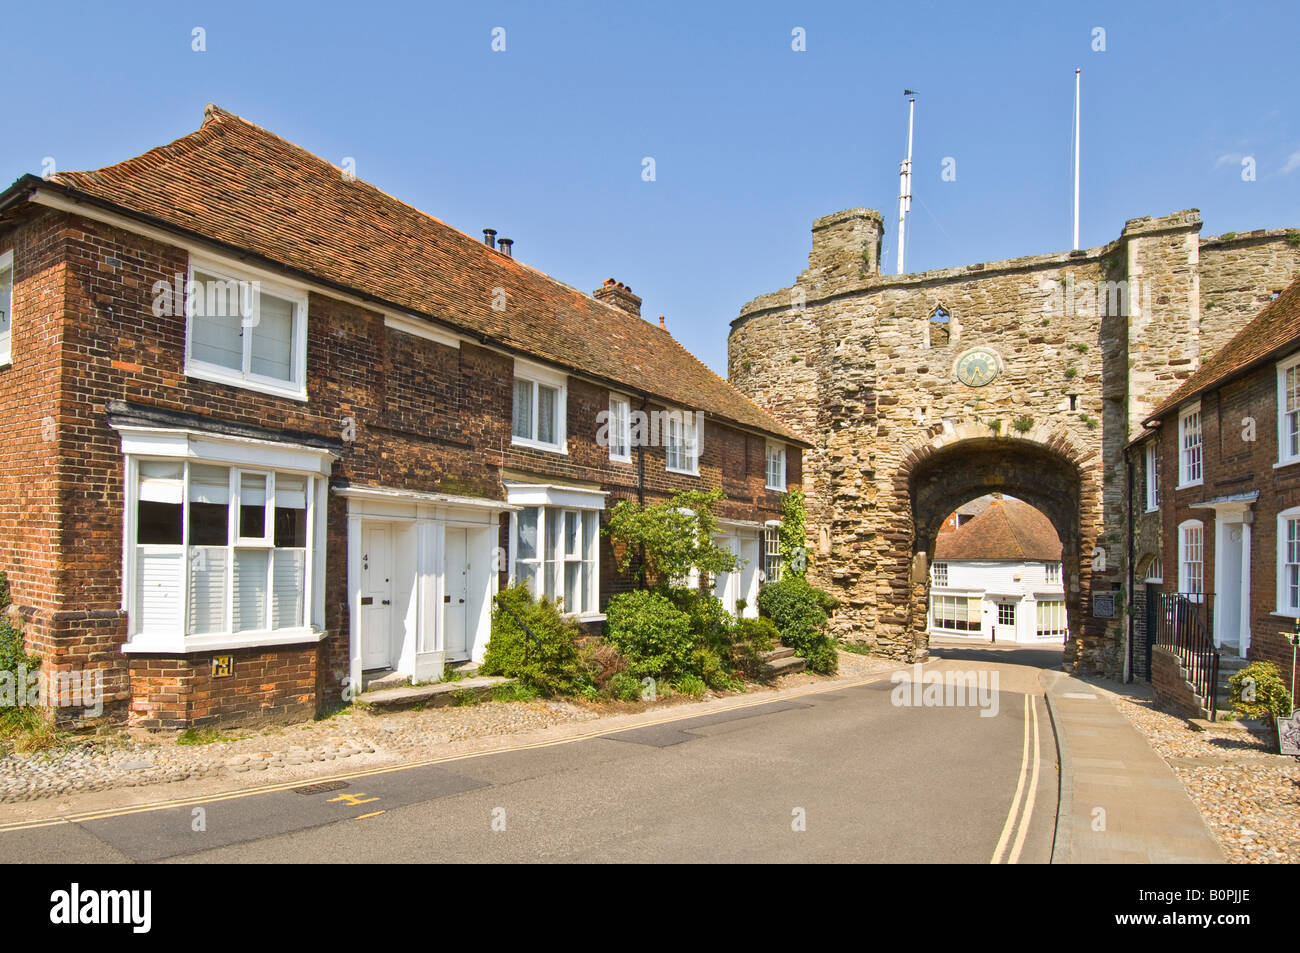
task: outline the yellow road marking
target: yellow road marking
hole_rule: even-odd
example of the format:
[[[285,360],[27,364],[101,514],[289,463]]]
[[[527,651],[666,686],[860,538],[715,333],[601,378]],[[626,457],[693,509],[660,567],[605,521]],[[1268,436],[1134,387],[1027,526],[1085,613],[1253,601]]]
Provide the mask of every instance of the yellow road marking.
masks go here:
[[[358,816],[355,819],[359,820],[373,817],[381,815],[387,812],[383,810],[380,810]]]
[[[1033,769],[1025,808],[1013,848],[1007,862],[1013,864],[1017,863],[1029,828],[1035,802],[1039,778],[1040,763],[1039,754],[1039,724],[1036,700],[1026,695],[1033,715]]]
[[[344,803],[348,806],[357,806],[379,800],[378,796],[370,797],[365,797],[364,791],[356,794],[344,793],[328,800],[329,804],[339,802]]]
[[[81,812],[56,817],[0,824],[0,833],[105,819],[172,808],[220,802],[289,790],[309,784],[344,781],[488,756],[574,743],[645,727],[655,726],[745,708],[777,703],[790,699],[867,685],[889,676],[892,669],[860,679],[832,683],[770,697],[755,697],[743,699],[734,704],[714,707],[701,711],[676,713],[619,728],[604,728],[563,738],[528,743],[361,770],[355,772],[324,777],[302,778],[236,791],[155,801],[123,808]]]
[[[1030,700],[1027,694],[1025,700],[1024,723],[1024,734],[1022,750],[1022,762],[1018,782],[1009,813],[990,863],[999,865],[1015,824],[1028,770],[1030,731]]]

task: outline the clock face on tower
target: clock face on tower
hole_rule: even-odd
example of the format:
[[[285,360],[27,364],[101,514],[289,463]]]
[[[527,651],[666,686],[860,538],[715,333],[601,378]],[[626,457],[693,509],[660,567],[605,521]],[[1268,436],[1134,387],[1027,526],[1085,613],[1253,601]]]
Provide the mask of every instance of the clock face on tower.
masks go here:
[[[1001,360],[995,352],[982,348],[974,348],[964,353],[958,360],[956,366],[956,375],[960,382],[971,387],[982,387],[997,378],[1001,372]]]

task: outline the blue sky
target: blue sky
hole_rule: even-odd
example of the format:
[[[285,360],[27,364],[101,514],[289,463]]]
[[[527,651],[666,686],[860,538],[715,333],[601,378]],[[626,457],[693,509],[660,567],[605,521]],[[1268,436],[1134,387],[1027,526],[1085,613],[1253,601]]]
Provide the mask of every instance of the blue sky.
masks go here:
[[[0,148],[0,177],[7,182],[52,158],[59,169],[90,169],[132,156],[198,127],[205,102],[214,101],[337,163],[352,156],[358,176],[475,236],[487,225],[516,240],[516,257],[588,292],[613,275],[644,297],[644,315],[666,314],[670,332],[723,374],[728,324],[751,297],[788,285],[806,264],[813,218],[860,204],[882,210],[892,271],[899,163],[906,147],[906,85],[919,90],[908,270],[921,270],[1069,248],[1073,70],[1083,68],[1082,245],[1114,239],[1127,218],[1199,207],[1207,234],[1300,224],[1300,127],[1296,114],[1295,46],[1300,9],[1294,2],[1065,4],[889,3],[556,3],[139,4],[126,13],[104,4],[60,6],[0,35],[9,114]],[[944,157],[956,159],[956,181],[940,180]],[[506,51],[491,50],[493,28],[505,28]],[[1242,181],[1242,156],[1255,159],[1256,179]],[[642,159],[655,158],[655,182],[642,181]],[[192,51],[193,28],[206,31],[206,52]],[[806,51],[790,48],[796,26],[806,31]],[[1096,26],[1105,29],[1105,52],[1092,50]]]

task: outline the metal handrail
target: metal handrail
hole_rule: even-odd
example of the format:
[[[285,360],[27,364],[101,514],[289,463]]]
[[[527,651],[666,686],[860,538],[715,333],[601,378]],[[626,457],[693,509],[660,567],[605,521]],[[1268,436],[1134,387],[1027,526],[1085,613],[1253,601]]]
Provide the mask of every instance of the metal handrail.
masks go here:
[[[503,599],[499,592],[495,598],[496,604],[502,609],[507,612],[522,629],[532,641],[536,648],[540,650],[541,646],[541,642],[539,638],[529,627],[509,606]],[[528,662],[528,643],[525,641],[524,650],[524,661]]]
[[[1160,606],[1155,644],[1174,653],[1188,672],[1190,681],[1196,694],[1202,698],[1212,716],[1216,708],[1220,656],[1215,647],[1212,635],[1212,595],[1196,593],[1162,593],[1159,598]]]

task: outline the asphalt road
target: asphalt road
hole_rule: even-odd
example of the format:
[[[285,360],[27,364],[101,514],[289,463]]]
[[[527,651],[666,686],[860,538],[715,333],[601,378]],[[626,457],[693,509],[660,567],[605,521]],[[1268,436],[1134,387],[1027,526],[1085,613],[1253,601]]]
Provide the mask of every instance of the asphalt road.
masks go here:
[[[0,833],[0,862],[456,862],[577,861],[600,862],[1046,862],[1050,854],[1057,798],[1056,748],[1036,678],[1039,666],[1059,664],[1060,651],[957,649],[923,671],[998,672],[997,715],[982,718],[979,706],[896,705],[889,679],[545,747],[504,752],[298,789],[188,805]]]

